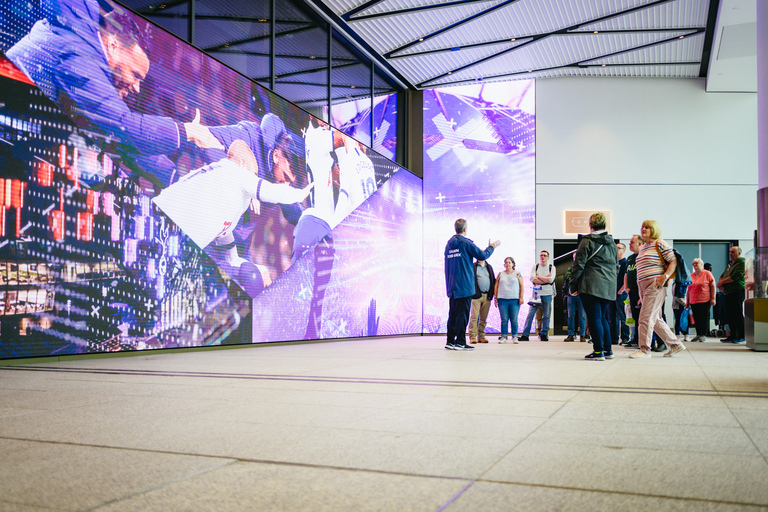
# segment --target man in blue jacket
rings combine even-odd
[[[472,297],[475,293],[475,281],[473,259],[486,260],[491,256],[495,248],[501,245],[499,241],[492,243],[483,251],[466,237],[467,223],[466,219],[457,219],[454,225],[456,234],[448,242],[444,251],[446,289],[449,300],[449,313],[447,325],[447,343],[445,348],[451,350],[471,350],[475,347],[466,344],[466,333]]]

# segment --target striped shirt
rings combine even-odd
[[[647,280],[656,278],[664,274],[666,266],[676,259],[671,247],[661,239],[657,239],[658,251],[655,244],[645,244],[641,247],[636,259],[637,279],[638,283]],[[662,263],[659,252],[663,255],[666,265]]]

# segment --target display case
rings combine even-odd
[[[757,247],[745,253],[745,335],[748,347],[757,351],[768,351],[768,247]]]

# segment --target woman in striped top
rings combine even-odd
[[[639,350],[628,357],[633,358],[651,358],[651,341],[653,332],[657,333],[670,348],[663,356],[669,357],[685,348],[662,318],[661,311],[666,295],[666,284],[670,277],[675,271],[677,263],[673,250],[665,241],[660,238],[661,233],[659,223],[653,220],[647,220],[642,223],[641,236],[645,242],[637,256],[636,263],[638,287],[642,306],[639,318],[638,335]]]

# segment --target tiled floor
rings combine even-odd
[[[768,510],[768,354],[719,343],[687,344],[689,350],[668,358],[628,360],[629,349],[616,348],[617,358],[606,362],[583,361],[591,345],[561,341],[478,345],[474,352],[445,351],[443,336],[414,336],[306,344],[254,346],[234,349],[0,366],[0,511],[65,510],[357,511],[572,510],[605,511]]]

